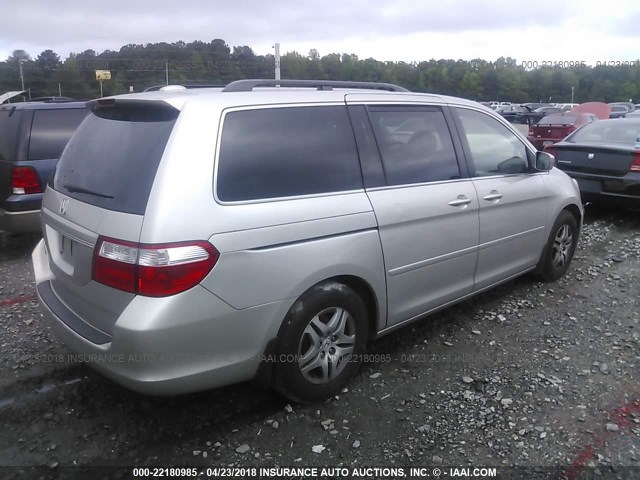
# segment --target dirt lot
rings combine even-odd
[[[1,478],[97,478],[103,475],[131,479],[131,469],[95,470],[86,475],[69,466],[310,466],[461,466],[495,466],[500,478],[640,478],[640,310],[637,303],[640,280],[640,218],[637,213],[588,207],[587,219],[573,265],[564,280],[544,285],[527,276],[383,338],[371,347],[372,360],[340,395],[319,406],[290,405],[278,395],[245,384],[176,398],[154,398],[132,393],[110,382],[82,364],[69,364],[66,350],[41,317],[33,292],[30,253],[39,238],[0,235],[0,463]],[[43,466],[34,472],[28,466]]]

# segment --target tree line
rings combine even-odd
[[[323,79],[386,82],[397,84],[416,92],[430,92],[479,100],[493,100],[517,102],[570,102],[600,101],[609,102],[640,98],[640,66],[637,61],[624,64],[590,66],[579,62],[560,62],[552,66],[539,66],[536,62],[518,61],[510,57],[490,61],[479,59],[469,61],[446,59],[411,62],[380,61],[372,58],[360,59],[355,55],[332,53],[323,56],[313,48],[306,56],[293,51],[281,57],[281,76],[286,79]],[[63,61],[52,49],[45,50],[34,58],[25,50],[17,50],[0,64],[0,92],[20,90],[23,81],[32,98],[59,95],[84,99],[95,98],[100,95],[100,83],[96,79],[95,70],[109,70],[112,78],[103,82],[102,87],[104,96],[142,90],[151,86],[169,84],[200,84],[221,85],[242,78],[274,78],[274,55],[258,55],[248,46],[230,46],[220,38],[209,42],[204,41],[124,45],[119,51],[107,50],[100,53],[90,50],[71,54]]]

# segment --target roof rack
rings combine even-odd
[[[193,89],[216,88],[222,88],[226,85],[215,84],[211,84],[193,85],[186,84],[188,85],[157,85],[149,87],[143,90],[143,92],[156,91],[162,90],[168,87],[177,87],[175,86],[183,87],[183,89]]]
[[[409,92],[409,90],[393,84],[386,83],[348,81],[318,80],[286,80],[264,79],[247,79],[230,82],[221,92],[244,92],[251,91],[257,87],[300,87],[315,88],[318,90],[332,90],[336,88],[366,89],[381,90],[396,92]]]

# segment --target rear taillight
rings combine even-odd
[[[26,194],[41,193],[42,191],[39,177],[35,168],[22,166],[12,166],[12,194]]]
[[[529,126],[528,135],[529,136],[533,136],[534,134],[534,128],[533,126]]]
[[[187,290],[198,284],[207,276],[218,260],[220,254],[209,242],[201,241],[152,245],[129,242],[104,237],[100,237],[94,250],[93,275],[94,280],[117,289],[145,296],[156,297],[170,296]]]
[[[634,158],[632,162],[629,170],[635,172],[640,172],[640,152],[636,152],[634,155]]]

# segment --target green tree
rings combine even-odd
[[[49,72],[55,70],[61,66],[60,57],[56,53],[49,49],[44,51],[36,58],[35,62],[40,69],[46,72]]]
[[[483,92],[482,81],[480,76],[478,72],[472,71],[467,71],[464,75],[460,86],[462,91],[465,92],[467,97],[471,99],[478,100],[483,99]]]

